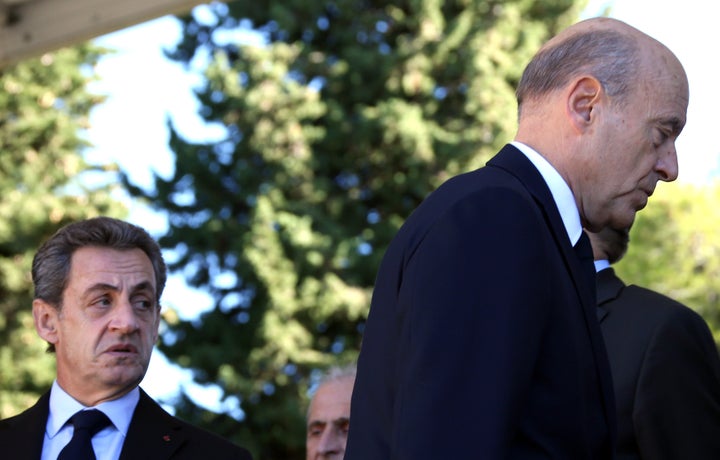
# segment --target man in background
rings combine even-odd
[[[3,454],[14,460],[81,460],[98,458],[104,460],[170,459],[181,460],[247,460],[251,458],[247,451],[215,435],[184,422],[168,414],[138,386],[146,372],[154,345],[157,340],[160,320],[160,299],[167,279],[166,268],[159,246],[144,229],[116,219],[99,217],[70,224],[62,228],[42,245],[33,260],[32,275],[35,291],[32,307],[35,327],[39,336],[49,344],[49,350],[55,354],[57,376],[51,388],[33,407],[14,417],[0,421],[0,444]]]
[[[350,402],[357,369],[354,364],[344,367],[332,367],[324,375],[320,381],[310,403],[307,416],[306,460],[342,460],[344,456],[350,419]]]
[[[618,458],[623,460],[640,459],[663,460],[685,459],[702,460],[720,459],[720,360],[713,337],[706,323],[699,314],[676,301],[656,292],[634,285],[625,285],[611,266],[620,260],[626,252],[629,241],[629,228],[618,230],[606,228],[596,233],[588,232],[593,248],[597,273],[598,316],[605,341],[613,378],[618,420]]]

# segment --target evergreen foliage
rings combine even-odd
[[[211,5],[203,16],[183,18],[184,38],[169,55],[184,64],[206,55],[205,82],[197,91],[204,121],[224,127],[224,139],[207,143],[190,142],[171,126],[170,146],[176,157],[175,174],[167,180],[156,175],[154,189],[148,192],[127,184],[135,195],[148,197],[156,208],[168,213],[170,229],[159,242],[173,253],[170,269],[183,272],[189,284],[211,294],[215,307],[192,321],[170,315],[160,348],[170,359],[193,370],[197,383],[219,383],[226,397],[240,397],[244,415],[240,422],[201,412],[186,404],[178,404],[178,415],[203,424],[251,449],[259,460],[304,457],[304,411],[313,372],[334,363],[356,359],[377,268],[390,238],[422,199],[449,176],[479,167],[515,134],[516,120],[514,89],[529,58],[548,37],[576,20],[583,5],[573,0],[535,1],[456,1],[260,0]],[[244,44],[233,36],[250,27],[264,38],[264,45]]]
[[[54,357],[45,352],[46,345],[35,333],[32,316],[32,285],[30,275],[32,258],[42,242],[61,226],[74,220],[101,214],[120,216],[124,211],[111,196],[111,190],[102,168],[90,166],[83,161],[81,153],[87,145],[81,136],[83,129],[87,128],[89,112],[103,98],[89,93],[87,86],[94,78],[94,65],[103,51],[88,44],[43,55],[0,71],[0,223],[0,419],[15,414],[32,405],[42,393],[48,389],[55,375]]]

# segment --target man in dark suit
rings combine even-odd
[[[720,360],[712,334],[702,317],[689,308],[659,293],[634,285],[626,286],[610,266],[622,258],[629,242],[629,228],[618,230],[607,228],[595,233],[589,233],[596,261],[598,314],[607,349],[614,384],[618,421],[618,458],[625,460],[638,459],[667,460],[682,459],[705,460],[720,459]]]
[[[157,339],[160,319],[160,298],[166,282],[166,267],[158,245],[144,229],[116,219],[100,217],[67,225],[54,234],[38,251],[33,261],[32,274],[35,290],[33,313],[36,330],[56,356],[57,377],[51,388],[33,407],[14,417],[0,421],[0,447],[14,460],[99,458],[104,460],[173,459],[251,459],[247,451],[220,437],[181,421],[167,413],[137,386],[146,372],[153,347]]]
[[[515,141],[501,150],[484,168],[451,179],[430,195],[410,216],[388,248],[378,274],[359,359],[357,378],[353,394],[346,460],[501,459],[551,458],[572,460],[613,458],[615,421],[611,376],[595,310],[591,248],[585,273],[572,246],[581,239],[583,226],[597,230],[609,224],[629,226],[638,210],[644,207],[658,180],[671,181],[678,175],[674,142],[685,122],[688,97],[687,79],[680,63],[666,47],[626,24],[604,17],[577,23],[548,42],[527,66],[518,88],[519,128]]]

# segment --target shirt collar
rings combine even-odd
[[[511,144],[523,153],[532,163],[540,173],[549,188],[560,215],[570,241],[571,245],[575,245],[579,239],[582,232],[582,227],[576,201],[571,189],[566,182],[554,167],[540,154],[529,146],[514,140]]]
[[[608,260],[595,260],[594,263],[596,272],[600,272],[600,271],[610,267],[611,264],[610,264]]]
[[[54,437],[75,413],[88,407],[83,405],[63,390],[55,379],[51,389],[49,407],[49,416],[47,426],[47,433],[50,438]],[[126,436],[135,408],[139,400],[139,389],[136,387],[128,393],[117,399],[101,403],[94,407],[102,411],[111,421],[116,429],[124,436]]]

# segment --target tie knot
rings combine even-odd
[[[90,410],[82,410],[73,415],[71,418],[72,423],[76,431],[83,430],[88,431],[91,437],[92,436],[107,426],[111,423],[107,416],[102,411],[95,409]]]

